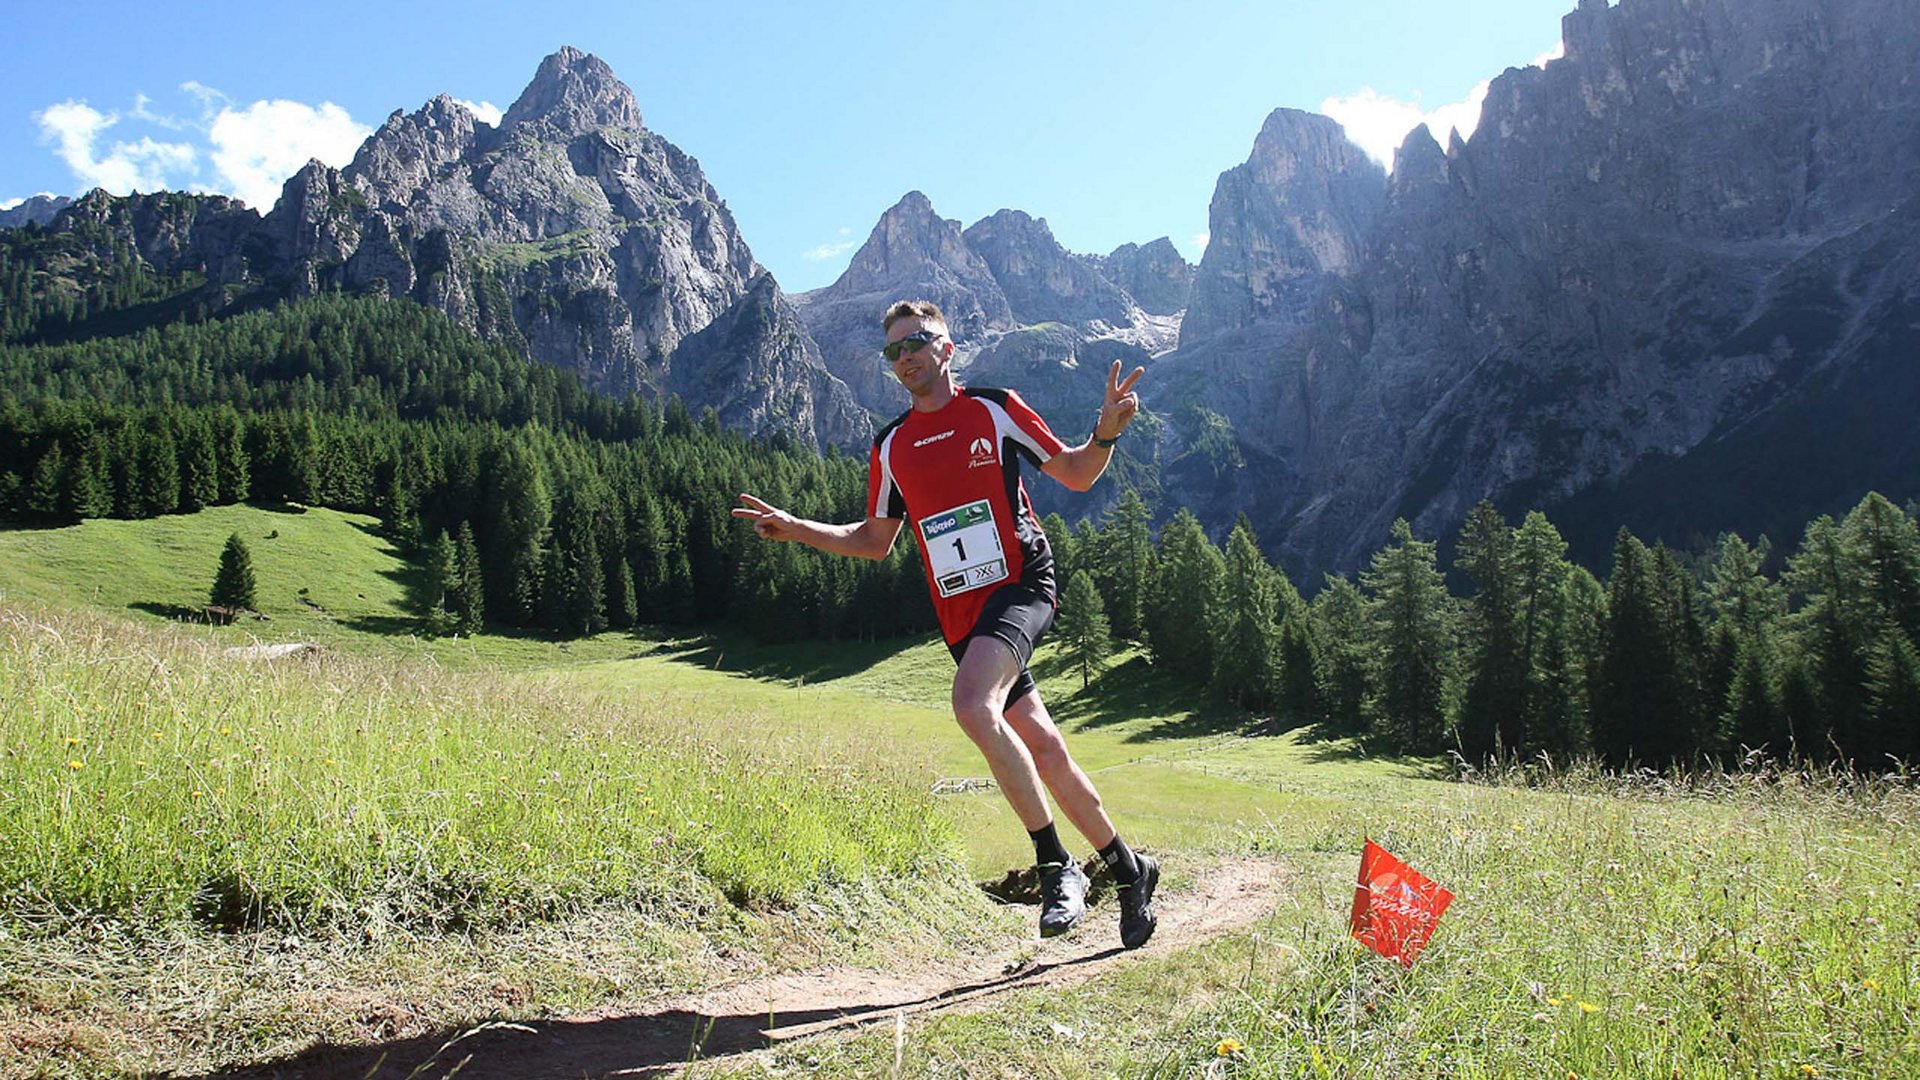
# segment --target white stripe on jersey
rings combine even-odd
[[[994,421],[997,436],[996,443],[1002,438],[1012,438],[1016,443],[1029,451],[1043,465],[1051,458],[1034,438],[1017,424],[1013,420],[1004,407],[990,399],[982,396],[972,399],[987,408]]]
[[[892,442],[900,429],[900,425],[895,425],[892,430],[888,431],[880,444],[878,455],[881,473],[873,514],[877,517],[890,517],[889,508],[892,500],[899,497],[904,505],[891,465],[890,456]]]

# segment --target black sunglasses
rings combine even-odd
[[[897,341],[883,345],[882,353],[888,362],[897,362],[902,356],[911,354],[940,339],[942,335],[922,330],[908,335]]]

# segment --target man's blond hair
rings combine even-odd
[[[918,318],[925,322],[938,322],[944,331],[948,323],[937,305],[927,300],[904,300],[895,303],[888,310],[883,319],[883,332],[889,331],[892,325],[898,320],[908,318]]]

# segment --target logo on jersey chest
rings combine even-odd
[[[974,439],[970,445],[970,453],[969,468],[998,465],[999,461],[991,440],[983,436]]]

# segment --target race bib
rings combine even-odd
[[[918,524],[936,588],[942,598],[996,583],[1008,578],[1008,567],[990,503],[985,499],[920,519]]]

